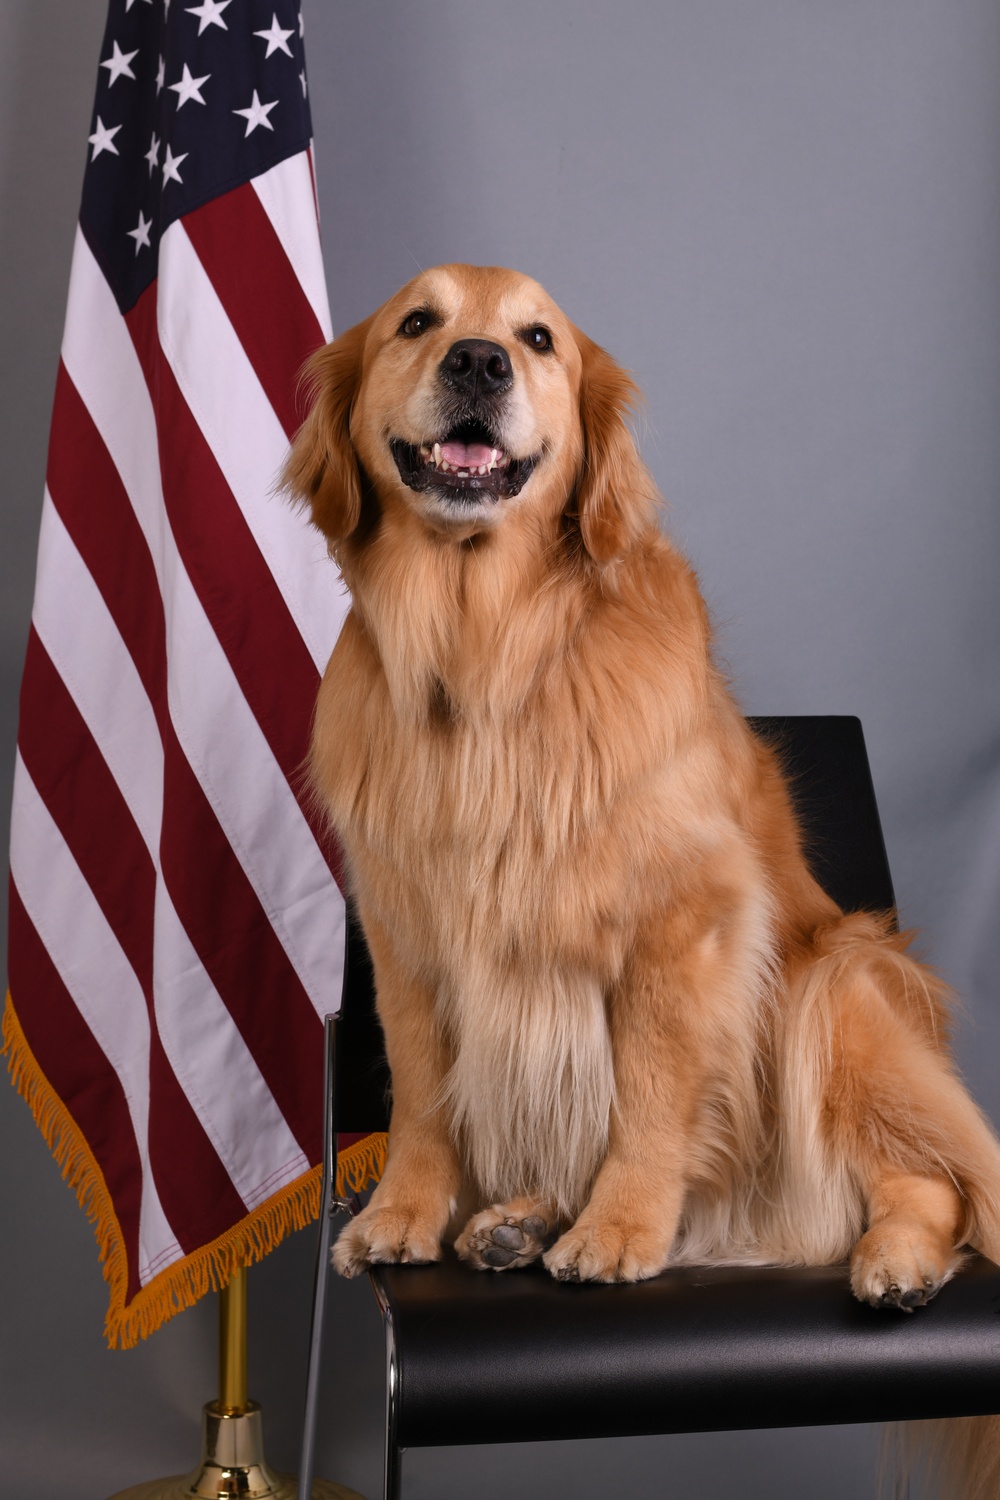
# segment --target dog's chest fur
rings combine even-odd
[[[671,829],[671,809],[691,804],[697,773],[677,750],[687,722],[695,720],[707,687],[691,670],[687,642],[669,619],[635,620],[622,611],[617,632],[607,629],[613,604],[594,602],[605,613],[599,630],[584,610],[568,619],[561,598],[533,580],[523,558],[482,560],[441,549],[388,577],[370,561],[362,590],[364,614],[352,611],[331,660],[320,693],[313,753],[313,773],[367,900],[391,891],[394,910],[378,913],[426,968],[463,969],[470,951],[490,953],[497,966],[546,963],[587,969],[607,982],[621,963],[636,885],[663,876],[663,843],[673,844],[678,865],[690,857],[690,823]],[[626,664],[660,680],[660,699],[630,695]],[[686,779],[683,796],[669,786],[670,777]],[[520,952],[530,934],[531,953]]]
[[[324,682],[319,713],[328,699],[338,723],[336,748],[324,737],[322,787],[356,878],[372,900],[375,891],[392,891],[394,910],[378,914],[429,963],[447,970],[488,949],[497,965],[518,964],[526,934],[531,934],[533,965],[544,952],[552,962],[593,965],[600,948],[598,933],[610,947],[604,962],[614,965],[615,927],[628,875],[621,838],[607,836],[610,807],[601,805],[599,748],[560,745],[558,723],[542,689],[534,702],[498,723],[491,715],[457,704],[440,676],[430,676],[420,713],[399,714],[384,673],[366,680],[365,700],[342,712],[355,678],[352,656],[371,649],[357,623],[348,623]],[[627,797],[614,797],[618,818],[628,817]],[[395,734],[385,734],[386,723],[395,720]]]
[[[362,903],[393,936],[406,965],[435,992],[437,1017],[452,1054],[446,1097],[468,1170],[486,1197],[501,1201],[527,1191],[555,1201],[566,1214],[577,1212],[606,1148],[614,1075],[604,1007],[604,987],[621,962],[625,938],[619,902],[630,873],[622,865],[620,840],[605,840],[601,818],[579,816],[580,784],[595,771],[546,751],[534,713],[513,718],[501,731],[459,710],[439,678],[432,683],[425,711],[385,737],[391,689],[383,675],[342,726],[337,754],[325,763],[324,785]],[[339,705],[354,676],[350,657],[368,644],[349,626],[322,692]]]
[[[684,878],[702,852],[692,846],[690,822],[674,825],[675,808],[692,806],[713,776],[684,757],[684,729],[709,687],[689,666],[703,661],[665,621],[621,618],[619,631],[597,630],[550,610],[544,590],[503,590],[501,578],[469,607],[468,589],[434,587],[431,612],[414,578],[395,573],[392,590],[365,579],[365,615],[350,615],[326,673],[318,704],[312,767],[346,851],[362,908],[392,934],[402,962],[432,990],[453,1059],[446,1094],[471,1172],[487,1196],[500,1200],[528,1191],[556,1201],[568,1216],[578,1211],[605,1150],[614,1083],[605,1001],[626,962],[638,914],[647,903],[667,904],[671,880]],[[624,657],[661,682],[653,711],[642,712],[628,695]],[[701,825],[727,833],[706,809]]]

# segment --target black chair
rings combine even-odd
[[[1000,1411],[1000,1269],[982,1258],[972,1261],[938,1299],[912,1317],[862,1306],[850,1294],[846,1267],[798,1269],[672,1269],[645,1283],[613,1286],[558,1283],[539,1267],[494,1276],[470,1270],[450,1252],[435,1266],[375,1266],[370,1274],[388,1336],[384,1500],[400,1500],[401,1452],[409,1447],[745,1429],[792,1426],[980,1415]],[[891,909],[894,900],[860,723],[846,716],[751,719],[755,731],[775,743],[789,772],[816,876],[844,909]],[[360,929],[351,926],[344,1001],[333,1058],[333,1024],[328,1022],[328,1078],[338,1079],[328,1104],[326,1164],[299,1500],[309,1496],[325,1291],[334,1212],[335,1149],[334,1118],[342,1130],[385,1129],[388,1078],[373,1006],[371,970]]]

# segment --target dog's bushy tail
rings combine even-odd
[[[887,1445],[895,1453],[893,1487],[886,1492],[892,1500],[1000,1500],[1000,1414],[898,1424]],[[1000,1264],[1000,1204],[997,1189],[1000,1179],[997,1142],[989,1126],[970,1099],[957,1100],[957,1112],[965,1126],[964,1150],[958,1166],[970,1211],[972,1244],[990,1259]],[[998,1360],[997,1405],[1000,1409],[1000,1364]]]
[[[807,1001],[810,987],[842,1006],[847,995],[856,1011],[892,1043],[883,1059],[866,1059],[864,1126],[853,1145],[855,1152],[872,1149],[907,1170],[942,1172],[958,1187],[966,1208],[965,1238],[977,1250],[1000,1265],[1000,1139],[960,1078],[946,1044],[953,996],[938,975],[909,951],[912,935],[893,931],[884,918],[854,913],[830,924],[815,942],[819,959],[803,993]],[[827,1049],[835,1035],[841,1009],[824,1017]]]
[[[898,1150],[914,1170],[943,1171],[959,1187],[966,1209],[965,1235],[969,1244],[1000,1265],[1000,1143],[988,1119],[970,1097],[951,1060],[946,1044],[951,996],[937,975],[907,952],[909,937],[870,917],[851,916],[831,926],[821,947],[825,960],[818,992],[836,997],[838,986],[851,987],[863,998],[866,984],[874,983],[888,1007],[887,1015],[906,1016],[923,1041],[909,1049],[904,1069],[896,1075],[890,1059],[883,1082],[886,1102],[891,1098],[888,1085],[894,1083],[900,1110],[876,1110],[876,1114],[891,1122],[878,1146],[890,1156]],[[879,1500],[1000,1500],[1000,1415],[893,1424],[886,1429],[880,1466]],[[1000,1364],[998,1360],[997,1407],[1000,1411]]]
[[[1000,1495],[1000,1415],[892,1424],[884,1429],[879,1472],[879,1500],[996,1500]]]
[[[880,1466],[879,1500],[1000,1500],[1000,1414],[892,1424],[885,1429]],[[956,1072],[949,1066],[936,1091],[933,1117],[922,1121],[928,1148],[961,1188],[967,1211],[966,1232],[970,1245],[1000,1265],[1000,1144],[987,1118],[968,1094]],[[909,981],[940,983],[928,970],[902,952],[897,960]],[[1000,1410],[1000,1364],[998,1360],[997,1406]],[[941,999],[947,1003],[948,997],[942,986]]]

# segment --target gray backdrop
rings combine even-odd
[[[671,504],[671,529],[698,566],[718,624],[721,651],[748,712],[857,712],[865,724],[902,914],[966,1000],[957,1051],[978,1098],[1000,1120],[997,888],[1000,883],[996,566],[1000,372],[1000,176],[1000,12],[994,0],[389,0],[307,0],[307,36],[326,256],[335,326],[355,322],[420,267],[451,258],[514,265],[538,277],[573,317],[633,370],[646,393],[644,451]],[[100,1333],[106,1296],[89,1229],[13,1090],[0,1087],[5,1195],[2,1412],[3,1493],[100,1500],[123,1485],[194,1466],[200,1405],[215,1394],[215,1312],[210,1299],[128,1354],[105,1351]],[[2,777],[9,783],[49,413],[104,13],[103,0],[5,0],[0,11],[0,254],[2,258]],[[407,1500],[553,1495],[825,1500],[873,1494],[873,1428],[414,1453],[407,1459]],[[376,1311],[366,1284],[335,1284],[321,1471],[372,1495],[378,1491],[382,1349]],[[271,1463],[294,1467],[313,1242],[296,1235],[251,1276],[251,1389],[265,1404]]]

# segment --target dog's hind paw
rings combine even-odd
[[[859,1300],[876,1307],[895,1308],[908,1312],[928,1302],[953,1275],[964,1258],[945,1239],[920,1225],[903,1226],[886,1222],[876,1225],[865,1234],[853,1250],[850,1268],[852,1289]]]
[[[520,1268],[538,1260],[557,1233],[555,1215],[549,1206],[530,1200],[517,1200],[509,1204],[493,1206],[473,1216],[454,1243],[459,1257],[478,1269],[499,1270]]]

